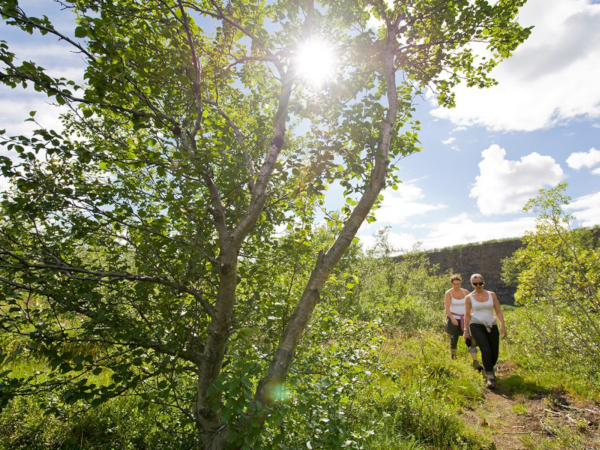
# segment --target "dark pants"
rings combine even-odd
[[[488,332],[485,326],[480,324],[470,324],[470,335],[476,340],[481,352],[483,365],[486,373],[493,373],[495,365],[498,359],[499,351],[499,331],[496,325],[492,327],[490,332]]]
[[[458,325],[453,325],[451,319],[447,316],[446,331],[450,336],[450,344],[451,350],[456,350],[458,342],[459,337],[463,335],[463,323],[462,319],[455,319],[458,321]],[[471,339],[466,339],[465,342],[466,345],[469,349],[471,346]]]

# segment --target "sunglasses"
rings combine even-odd
[[[472,285],[475,286],[482,286],[485,284],[482,282],[473,282]]]

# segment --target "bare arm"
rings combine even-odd
[[[507,334],[506,330],[502,311],[501,306],[497,297],[495,293],[493,292],[492,291],[492,296],[494,304],[494,308],[496,313],[496,315],[500,323],[500,331],[503,338],[506,338]]]
[[[465,339],[469,337],[470,333],[469,332],[469,327],[472,307],[471,304],[470,296],[467,296],[465,300],[465,312],[464,323],[463,336]]]

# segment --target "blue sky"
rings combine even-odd
[[[451,110],[441,109],[428,100],[422,101],[417,112],[422,124],[420,137],[424,150],[400,162],[399,174],[404,183],[397,192],[388,189],[376,223],[363,227],[359,233],[363,242],[370,244],[377,229],[389,225],[391,241],[399,248],[410,248],[417,242],[427,249],[522,235],[534,226],[535,218],[521,211],[526,200],[536,195],[540,189],[552,187],[562,181],[568,182],[567,194],[572,197],[571,210],[580,225],[600,224],[600,3],[583,0],[529,0],[519,16],[523,25],[535,27],[530,37],[513,55],[493,72],[500,85],[486,90],[459,88],[457,92],[457,107]]]
[[[383,206],[377,213],[378,221],[362,227],[358,235],[366,245],[370,245],[377,230],[385,226],[390,227],[391,243],[400,248],[410,248],[418,242],[426,249],[522,235],[534,226],[534,217],[521,212],[527,199],[536,195],[539,189],[551,187],[562,181],[568,182],[567,194],[572,197],[572,210],[580,225],[600,224],[600,3],[587,0],[530,0],[519,15],[522,24],[535,27],[531,36],[515,53],[514,57],[500,65],[494,73],[500,85],[486,90],[459,88],[457,92],[457,107],[451,110],[440,109],[427,96],[422,98],[417,114],[422,124],[420,138],[424,150],[399,162],[399,174],[403,182],[398,191],[385,190]],[[36,60],[52,72],[81,81],[82,64],[78,55],[68,52],[62,44],[42,45],[39,37],[28,35],[0,24],[0,38],[8,41],[16,54]],[[6,128],[9,135],[24,133],[31,129],[31,124],[23,122],[30,110],[38,110],[36,117],[44,126],[59,126],[58,111],[39,93],[0,86],[0,128]],[[56,5],[48,0],[28,0],[19,2],[29,14],[54,16]],[[71,35],[74,24],[58,15],[57,27]],[[327,206],[334,207],[342,200],[339,191],[332,188]]]

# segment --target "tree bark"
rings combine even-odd
[[[238,255],[243,242],[250,232],[263,211],[267,198],[267,185],[283,145],[288,108],[292,90],[292,80],[288,74],[283,74],[279,105],[275,118],[274,133],[262,166],[254,182],[251,199],[248,208],[235,228],[230,232],[226,225],[225,211],[221,204],[217,187],[208,177],[206,180],[215,210],[214,219],[221,243],[219,261],[219,285],[214,309],[205,344],[203,357],[199,369],[195,409],[195,415],[199,428],[201,449],[209,450],[223,449],[226,445],[228,432],[226,424],[222,423],[220,417],[221,395],[209,396],[208,390],[218,377],[221,372],[226,346],[228,341],[235,303]]]
[[[226,427],[221,424],[219,411],[214,411],[212,407],[216,401],[220,403],[220,398],[209,398],[208,389],[215,381],[220,374],[229,332],[235,300],[237,269],[237,251],[231,247],[225,247],[219,262],[219,287],[213,316],[205,343],[205,349],[200,367],[200,372],[197,389],[196,415],[200,429],[200,441],[203,449],[220,449],[225,447],[227,434]]]
[[[395,37],[395,27],[389,27],[384,54],[384,72],[387,85],[388,110],[385,118],[380,127],[380,137],[376,162],[372,170],[369,184],[333,245],[326,253],[320,252],[308,282],[298,303],[284,331],[267,373],[258,384],[255,394],[253,407],[258,413],[260,425],[265,421],[264,409],[274,400],[274,391],[285,382],[292,362],[295,350],[320,298],[321,291],[330,274],[351,244],[359,228],[371,210],[379,194],[385,185],[389,160],[389,149],[397,117],[398,103],[394,61]]]

